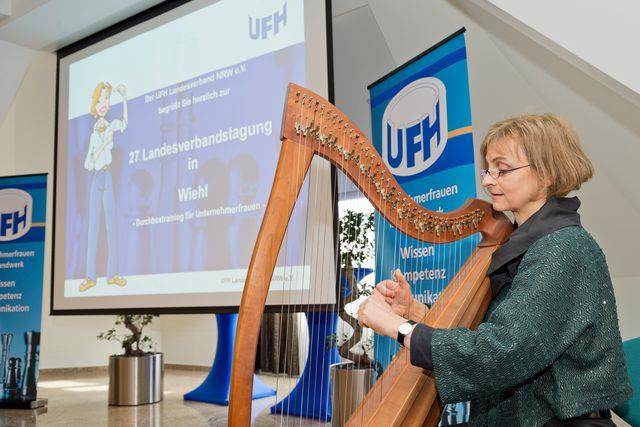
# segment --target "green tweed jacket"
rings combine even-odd
[[[621,343],[614,292],[603,252],[591,236],[578,224],[557,229],[533,242],[522,258],[512,281],[502,288],[491,303],[483,323],[474,331],[466,329],[433,329],[431,339],[431,356],[439,395],[444,404],[471,400],[470,425],[486,426],[540,426],[552,418],[566,419],[597,410],[612,408],[630,398],[631,389]]]

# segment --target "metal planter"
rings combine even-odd
[[[360,368],[352,362],[334,364],[330,366],[330,375],[332,387],[332,426],[335,427],[343,426],[373,385],[375,376],[375,372],[373,368]]]
[[[150,353],[142,356],[110,356],[109,361],[109,405],[126,406],[132,406],[160,402],[163,397],[163,353]]]

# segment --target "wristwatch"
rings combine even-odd
[[[399,345],[404,346],[404,341],[405,337],[411,333],[414,328],[416,324],[416,322],[412,320],[408,320],[408,321],[401,324],[397,327],[397,341],[401,344]]]

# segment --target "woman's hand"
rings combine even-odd
[[[374,292],[370,297],[360,304],[358,312],[358,323],[362,326],[372,328],[377,334],[388,336],[395,339],[397,336],[397,330],[398,326],[406,321],[405,319],[393,311],[391,305],[386,302],[384,296],[378,292]]]
[[[394,277],[397,281],[387,280],[381,281],[376,287],[373,294],[380,294],[384,299],[394,313],[407,319],[412,299],[411,289],[400,269],[396,269],[394,272]]]

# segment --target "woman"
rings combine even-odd
[[[480,148],[486,168],[481,171],[482,185],[490,192],[495,211],[512,211],[517,227],[505,244],[495,252],[489,270],[493,299],[482,323],[475,329],[435,329],[422,324],[407,328],[405,317],[417,319],[428,309],[411,297],[410,288],[400,271],[395,271],[395,281],[387,280],[378,284],[373,295],[359,307],[359,321],[383,335],[398,339],[410,350],[411,363],[434,372],[440,399],[445,403],[471,400],[470,425],[573,426],[614,426],[607,410],[629,399],[631,390],[620,338],[614,294],[605,258],[599,246],[580,225],[578,197],[564,197],[593,176],[593,167],[581,148],[576,134],[565,121],[550,113],[512,118],[492,125]]]
[[[87,276],[79,286],[79,291],[84,292],[96,285],[97,278],[96,269],[96,256],[101,213],[104,208],[108,252],[107,267],[107,285],[126,286],[127,280],[118,274],[117,255],[117,236],[115,212],[116,207],[113,186],[113,180],[111,170],[113,142],[114,132],[124,132],[128,124],[128,112],[125,85],[118,85],[115,90],[120,94],[123,104],[123,115],[122,119],[107,120],[106,115],[109,110],[112,87],[108,82],[100,82],[93,91],[90,112],[96,120],[91,133],[88,149],[84,164],[85,169],[92,173],[92,181],[90,189],[88,236],[88,241],[86,271]]]

